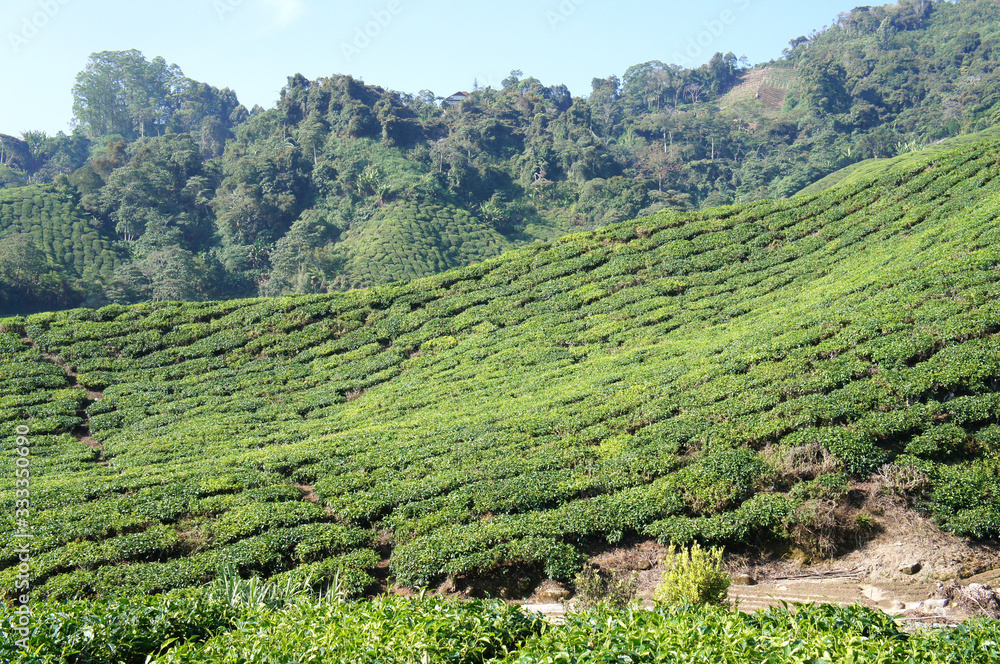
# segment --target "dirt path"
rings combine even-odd
[[[41,351],[31,337],[23,335],[21,339],[24,344],[40,352],[41,356],[44,360],[56,365],[63,371],[66,376],[70,386],[83,391],[85,395],[85,400],[75,414],[83,421],[69,433],[80,442],[97,451],[96,463],[106,467],[110,464],[103,458],[102,443],[91,436],[89,415],[87,409],[96,402],[103,398],[103,392],[91,390],[78,383],[78,374],[60,357]]]
[[[849,570],[838,572],[754,581],[752,585],[732,584],[729,589],[729,601],[738,610],[750,613],[791,603],[814,603],[847,606],[858,604],[894,615],[901,622],[925,622],[956,623],[967,617],[928,600],[937,590],[938,584],[929,580],[913,583],[883,581],[874,585],[857,572]],[[572,602],[543,602],[533,599],[523,604],[524,609],[540,613],[550,622],[557,624],[564,621],[567,610],[572,610]],[[646,607],[652,607],[652,593],[650,588],[655,586],[663,572],[655,567],[651,570],[639,572],[641,589],[639,595]],[[1000,577],[1000,572],[993,572],[993,577]]]
[[[962,586],[987,584],[995,588],[1000,586],[1000,546],[974,543],[940,530],[929,519],[900,505],[888,505],[878,517],[879,533],[856,549],[835,559],[807,565],[779,558],[760,559],[732,556],[728,559],[727,570],[735,579],[729,590],[729,598],[741,611],[752,612],[787,603],[808,602],[847,605],[859,604],[889,613],[902,623],[929,623],[954,624],[969,617],[962,607],[949,603],[941,605],[940,592],[954,579]],[[665,571],[661,562],[668,549],[654,541],[643,541],[605,551],[591,558],[591,563],[609,571],[635,573],[638,577],[637,599],[651,601]],[[525,604],[525,609],[538,611],[554,622],[561,620],[566,610],[565,600],[557,603],[551,593],[537,592]]]

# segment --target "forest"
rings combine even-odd
[[[116,303],[187,301],[339,291],[431,275],[534,242],[666,210],[682,211],[794,195],[829,173],[866,159],[893,157],[937,141],[993,127],[1000,112],[1000,8],[991,0],[905,0],[895,5],[855,8],[824,29],[791,40],[781,59],[755,65],[721,51],[695,70],[657,61],[636,64],[621,75],[594,79],[588,96],[572,97],[564,85],[547,85],[516,70],[497,89],[472,87],[463,101],[445,104],[434,92],[402,93],[362,83],[343,73],[313,80],[291,75],[274,107],[246,109],[234,91],[191,80],[160,56],[148,59],[138,51],[93,53],[73,87],[73,133],[52,136],[30,131],[18,138],[0,134],[0,311],[9,314]]]

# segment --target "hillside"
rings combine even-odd
[[[854,184],[876,178],[883,177],[898,167],[904,172],[909,167],[927,160],[934,156],[954,150],[962,146],[973,145],[989,139],[996,139],[1000,133],[1000,128],[995,127],[978,132],[941,140],[929,146],[903,153],[893,158],[865,160],[839,170],[817,181],[800,191],[795,195],[808,195],[817,194],[840,184]]]
[[[762,65],[746,72],[739,84],[727,93],[719,100],[720,110],[725,110],[738,104],[751,104],[758,101],[764,108],[769,109],[773,115],[780,115],[786,99],[788,90],[795,85],[797,72],[795,66],[787,66],[781,67]]]
[[[68,192],[115,246],[122,259],[111,273],[82,290],[59,254],[49,286],[31,283],[14,289],[0,274],[0,315],[32,313],[42,301],[56,308],[171,300],[196,301],[327,292],[426,276],[521,246],[666,210],[684,211],[793,195],[819,181],[816,190],[853,172],[864,178],[915,148],[987,131],[1000,120],[1000,10],[993,0],[906,0],[890,5],[857,7],[839,14],[831,26],[792,39],[780,59],[755,65],[724,49],[693,69],[653,59],[592,81],[591,89],[574,97],[567,88],[514,70],[497,87],[472,88],[460,104],[446,105],[432,91],[402,92],[371,85],[343,73],[310,79],[293,73],[270,108],[246,109],[233,92],[186,78],[177,67],[135,51],[93,53],[73,88],[73,134],[26,132],[22,139],[0,135],[0,188],[44,183]]]
[[[8,438],[20,424],[30,427],[36,594],[40,597],[156,592],[207,582],[224,563],[243,572],[323,583],[337,575],[355,593],[388,574],[398,583],[414,587],[514,573],[519,578],[572,578],[582,550],[632,538],[775,548],[794,546],[818,558],[864,536],[869,519],[851,500],[851,488],[878,470],[885,486],[963,537],[994,539],[1000,534],[998,388],[1000,377],[997,228],[1000,142],[990,141],[943,154],[890,176],[795,199],[689,213],[665,213],[529,247],[434,277],[349,293],[196,304],[161,303],[42,314],[0,321],[0,420]],[[6,516],[0,525],[2,588],[14,587],[13,476],[0,478]]]
[[[13,189],[0,189],[0,280],[5,284],[0,290],[0,310],[49,310],[70,305],[85,299],[113,281],[114,270],[124,262],[122,252],[106,234],[100,224],[82,209],[71,191],[51,186],[38,185]]]
[[[453,206],[443,207],[429,205],[403,204],[392,206],[345,234],[337,250],[343,261],[340,278],[344,286],[359,288],[396,281],[410,280],[478,262],[494,256],[511,247],[511,242],[493,229],[480,223],[471,215]]]

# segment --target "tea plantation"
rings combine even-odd
[[[400,202],[348,232],[338,250],[338,256],[345,263],[341,278],[345,287],[359,288],[398,280],[419,278],[492,257],[511,247],[511,243],[502,235],[481,223],[468,213],[454,207]]]
[[[38,623],[31,636],[29,650],[17,649],[11,615],[0,614],[0,659],[21,664],[309,664],[419,664],[437,662],[528,664],[646,662],[652,664],[814,664],[818,662],[847,662],[982,664],[1000,662],[1000,627],[996,621],[974,620],[952,630],[903,631],[885,614],[861,607],[811,606],[776,607],[750,616],[724,607],[656,606],[651,610],[598,608],[568,615],[566,625],[548,625],[539,617],[497,600],[450,601],[435,598],[383,596],[358,603],[334,598],[273,601],[251,596],[220,596],[209,589],[156,597],[47,603],[38,607]]]
[[[560,579],[572,579],[588,546],[638,536],[669,542],[772,546],[790,540],[823,553],[821,543],[802,538],[818,500],[839,500],[850,483],[872,475],[919,477],[906,497],[947,529],[971,538],[996,539],[1000,529],[1000,141],[965,147],[818,195],[689,213],[666,213],[544,243],[429,278],[340,294],[212,303],[115,306],[0,320],[0,427],[5,441],[26,425],[31,443],[32,584],[39,601],[178,592],[210,582],[222,565],[283,582],[336,583],[348,593],[364,593],[381,559],[397,583],[416,588],[511,567]],[[570,629],[594,632],[584,641],[552,641],[522,651],[520,661],[639,661],[585,655],[582,644],[604,642],[623,620],[643,632],[697,641],[696,635],[673,627],[736,635],[715,645],[728,655],[642,661],[739,661],[765,641],[759,661],[845,661],[856,660],[911,643],[878,624],[855,636],[799,625],[787,617],[687,616],[662,612],[581,618]],[[14,472],[0,476],[0,588],[12,598],[16,574]],[[214,654],[177,652],[175,661],[313,661],[232,654],[241,640],[221,636]],[[235,627],[260,636],[288,628],[274,615]],[[945,648],[927,644],[911,661],[990,661],[944,659]],[[798,649],[829,631],[830,644]],[[388,621],[421,622],[403,609]],[[78,440],[85,433],[102,443],[99,451]],[[8,443],[1,453],[9,469],[16,453]]]
[[[48,260],[65,266],[73,278],[91,281],[109,278],[122,257],[110,241],[74,201],[71,196],[51,186],[35,186],[0,190],[0,238],[15,234],[28,234]]]

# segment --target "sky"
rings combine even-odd
[[[588,96],[593,77],[622,76],[630,66],[654,60],[696,68],[718,51],[746,57],[754,64],[779,58],[791,39],[831,24],[839,13],[856,5],[858,0],[685,0],[516,0],[477,2],[470,0],[228,0],[4,0],[0,5],[0,133],[18,136],[29,130],[71,132],[72,85],[94,51],[139,49],[149,60],[158,55],[178,66],[190,78],[235,91],[243,105],[272,108],[289,76],[300,73],[311,79],[346,73],[371,84],[411,94],[427,89],[442,97],[478,85],[497,87],[515,68],[547,85],[566,84],[574,96]]]

